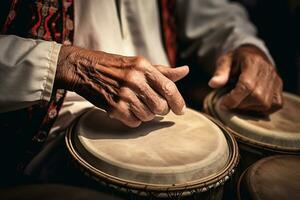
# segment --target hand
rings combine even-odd
[[[118,119],[130,127],[136,127],[140,125],[142,121],[148,121],[154,118],[155,114],[164,115],[169,112],[169,108],[176,114],[183,114],[185,103],[174,82],[182,78],[188,74],[189,70],[187,66],[172,68],[150,64],[144,57],[128,57],[97,51],[93,51],[71,46],[62,46],[59,56],[55,82],[55,87],[64,89],[76,92],[98,107],[106,109],[110,117]]]
[[[212,78],[209,82],[210,87],[215,88],[219,88],[225,86],[230,78],[237,79],[236,85],[229,93],[225,95],[221,103],[229,109],[237,109],[243,111],[252,111],[264,114],[269,114],[281,108],[283,104],[282,90],[283,84],[275,69],[263,52],[256,47],[251,45],[246,45],[240,47],[234,51],[224,54],[217,59],[216,68],[215,72]]]

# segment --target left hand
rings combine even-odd
[[[217,59],[215,72],[208,85],[213,88],[219,88],[225,86],[230,78],[237,79],[236,85],[234,87],[229,93],[225,95],[222,101],[223,105],[230,109],[237,109],[243,111],[252,111],[264,114],[269,114],[276,111],[282,107],[283,103],[282,90],[283,84],[281,79],[277,73],[274,67],[262,51],[253,45],[245,45],[236,49],[235,51],[224,54]]]

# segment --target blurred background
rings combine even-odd
[[[276,63],[277,68],[284,82],[284,90],[300,95],[300,0],[234,0],[244,5],[248,11],[250,18],[257,28],[259,37],[263,39],[268,47]]]

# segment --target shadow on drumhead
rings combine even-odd
[[[117,120],[109,118],[104,110],[96,109],[86,114],[88,115],[83,116],[84,126],[80,128],[80,132],[85,132],[84,134],[86,138],[91,139],[132,139],[144,136],[156,130],[167,128],[173,126],[176,122],[168,121],[161,121],[165,118],[161,116],[154,117],[154,119],[148,122],[143,122],[139,127],[135,128],[131,128],[125,125],[121,122]]]

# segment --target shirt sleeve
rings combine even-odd
[[[249,20],[246,10],[238,3],[230,2],[227,0],[191,0],[187,1],[183,0],[177,0],[178,25],[178,33],[180,41],[184,44],[189,44],[187,45],[182,45],[180,54],[181,58],[186,58],[192,55],[196,54],[198,58],[206,60],[207,57],[213,58],[225,52],[231,51],[244,44],[250,44],[254,45],[263,51],[273,64],[275,63],[263,41],[256,36],[256,29]]]
[[[54,42],[39,40],[21,38],[13,35],[0,35],[0,108],[0,112],[7,112],[27,107],[41,101],[49,101],[51,96],[55,76],[58,57],[61,45]]]

